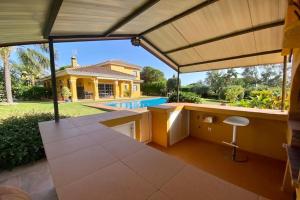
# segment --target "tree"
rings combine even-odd
[[[36,47],[38,48],[18,48],[17,51],[17,55],[20,61],[19,63],[14,63],[15,67],[16,68],[20,71],[21,77],[22,78],[31,85],[35,85],[35,81],[37,77],[38,78],[43,74],[44,70],[49,69],[50,65],[50,61],[49,58],[44,54],[48,52],[48,46],[42,45],[38,46]]]
[[[210,87],[210,89],[214,95],[216,95],[219,99],[220,97],[221,92],[226,85],[224,84],[224,80],[222,72],[218,70],[214,70],[216,71],[211,71],[207,72],[207,76],[205,80],[206,84]]]
[[[17,48],[11,47],[6,47],[0,48],[0,58],[3,64],[4,72],[4,78],[6,98],[8,103],[13,103],[12,90],[11,77],[11,73],[12,67],[18,71],[21,77],[23,77],[26,81],[30,81],[30,83],[34,85],[36,78],[41,74],[44,69],[49,68],[50,62],[48,58],[42,53],[48,52],[48,45],[44,44],[35,46],[37,48],[26,48],[23,46],[18,46]],[[20,62],[10,62],[10,58],[12,54],[16,48],[17,57]]]
[[[168,79],[167,82],[167,88],[168,92],[173,92],[177,90],[177,79],[175,75],[173,75],[173,77]],[[179,88],[181,83],[181,82],[179,78]]]
[[[282,66],[280,65],[269,65],[261,67],[262,72],[261,73],[261,84],[266,85],[272,87],[274,87],[281,86],[282,80]]]
[[[252,86],[256,86],[259,82],[258,72],[256,67],[245,67],[243,71],[241,75],[242,75],[245,86],[246,87]]]
[[[244,96],[244,88],[240,85],[231,85],[226,88],[225,95],[225,99],[230,102],[234,102],[238,100],[241,100]]]
[[[145,66],[147,67],[144,67],[141,73],[141,79],[144,80],[144,83],[152,82],[156,82],[165,81],[164,74],[160,70],[153,68],[149,66]]]
[[[0,48],[0,57],[2,61],[4,70],[4,78],[5,88],[7,103],[13,103],[12,91],[11,80],[10,67],[11,69],[10,59],[11,53],[12,55],[13,48],[11,47],[4,47]]]

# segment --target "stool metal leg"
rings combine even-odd
[[[233,126],[233,129],[232,142],[233,145],[237,145],[237,133],[236,126]],[[237,150],[235,146],[233,146],[232,156],[232,160],[235,161],[236,159],[236,152]]]

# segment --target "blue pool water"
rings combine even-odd
[[[121,108],[134,109],[139,108],[143,108],[145,107],[158,105],[163,104],[167,102],[167,98],[155,98],[151,99],[135,100],[130,101],[120,102],[114,102],[104,104],[107,106],[111,106]]]

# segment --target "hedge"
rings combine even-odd
[[[22,116],[17,117],[17,116],[10,117],[1,121],[0,122],[0,169],[11,169],[15,167],[35,161],[39,160],[45,157],[44,149],[40,135],[38,126],[38,122],[53,120],[54,118],[53,114],[49,113],[41,113],[37,114],[31,113],[33,114],[26,114]],[[65,116],[60,116],[63,118]]]
[[[30,86],[18,85],[15,89],[14,94],[17,99],[26,100],[41,100],[44,98],[49,98],[51,95],[51,91],[48,89],[42,86]]]
[[[191,92],[180,92],[179,95],[179,102],[183,102],[196,103],[202,103],[202,99],[196,94]],[[175,92],[171,94],[168,99],[168,102],[177,102],[177,93]]]
[[[165,81],[161,81],[159,82],[143,83],[141,85],[141,89],[143,93],[143,95],[154,96],[164,96],[166,94],[167,86],[166,88],[166,83]]]

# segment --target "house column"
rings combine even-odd
[[[115,99],[119,98],[119,90],[118,81],[114,81],[114,87],[113,85],[114,89],[114,97]]]
[[[76,84],[77,78],[74,77],[70,77],[70,88],[72,95],[72,97],[71,95],[72,102],[76,102],[78,100],[77,97],[77,88]]]
[[[99,98],[98,82],[98,80],[96,77],[93,81],[94,84],[93,89],[93,94],[94,100],[98,100]]]
[[[124,84],[122,81],[120,84],[120,97],[123,98],[124,96]]]
[[[130,87],[129,85],[130,93],[130,98],[134,97],[133,96],[133,81],[130,81]]]

